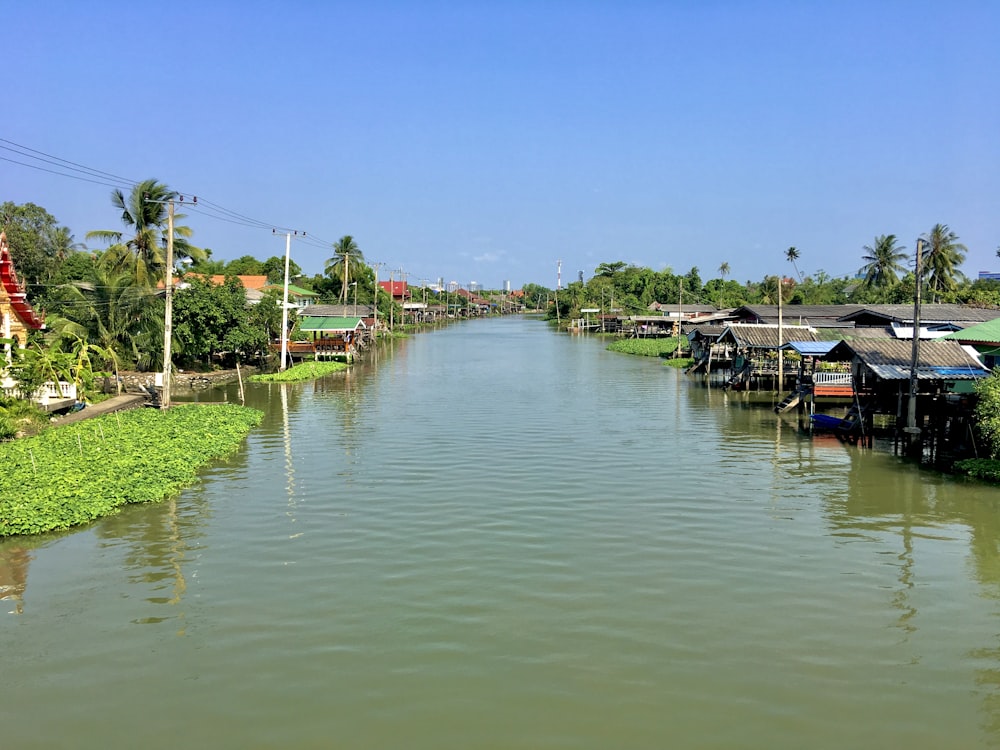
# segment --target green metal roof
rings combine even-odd
[[[289,294],[301,297],[315,297],[320,295],[315,292],[290,284],[288,286]],[[267,290],[275,290],[283,292],[284,286],[280,284],[272,284],[263,288]]]
[[[302,331],[352,331],[364,326],[362,318],[358,317],[326,317],[302,316],[299,328]]]
[[[986,322],[967,327],[961,330],[952,332],[942,337],[946,339],[994,344],[1000,342],[1000,317]]]

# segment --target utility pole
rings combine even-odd
[[[917,403],[918,385],[917,370],[919,359],[920,331],[922,258],[923,239],[918,239],[916,244],[915,267],[915,281],[913,334],[911,354],[911,364],[909,384],[909,393],[906,431],[909,435],[911,444],[918,442],[920,430],[917,426]]]
[[[558,292],[561,288],[561,269],[562,261],[557,259],[557,286],[555,292],[555,304],[557,316],[557,329],[561,322],[558,297]]]
[[[680,356],[681,321],[683,316],[683,278],[679,278],[679,296],[678,309],[677,332],[677,346],[675,350],[674,359]]]
[[[291,232],[286,232],[286,246],[284,264],[284,276],[282,309],[279,371],[284,371],[286,368],[286,363],[288,344],[287,332],[288,322],[288,296]]]
[[[160,409],[165,410],[170,407],[170,382],[172,371],[171,353],[172,333],[172,307],[173,265],[174,201],[171,197],[168,201],[168,225],[165,278],[165,310],[162,387]]]
[[[378,315],[378,311],[377,307],[379,286],[378,277],[379,268],[384,264],[381,263],[373,263],[374,275],[374,288],[373,311],[373,324],[372,337],[373,343],[375,342],[377,337]]]
[[[350,253],[345,251],[344,264],[343,291],[343,304],[345,308],[347,303],[348,287]]]
[[[778,286],[777,290],[778,302],[778,323],[777,346],[778,361],[777,364],[777,376],[778,380],[777,389],[779,396],[783,389],[783,354],[782,350],[783,340],[782,291],[783,282],[782,275],[780,272],[777,278]]]

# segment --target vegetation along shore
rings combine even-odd
[[[81,525],[117,511],[124,504],[162,500],[197,480],[198,471],[209,461],[231,454],[264,416],[260,411],[229,404],[176,406],[168,411],[142,409],[113,414],[43,432],[39,435],[0,444],[0,464],[6,468],[0,475],[0,537],[36,534]]]

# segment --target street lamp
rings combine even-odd
[[[357,281],[353,281],[348,285],[354,287],[354,313],[353,313],[356,318],[357,314]]]

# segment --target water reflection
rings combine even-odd
[[[24,610],[23,605],[24,596],[27,585],[28,569],[32,557],[30,549],[17,543],[0,543],[0,601],[7,603],[14,608],[8,611],[13,614],[22,614]]]
[[[183,497],[173,496],[160,503],[124,507],[119,514],[102,520],[94,528],[100,547],[121,553],[131,596],[140,591],[145,602],[154,607],[132,619],[134,624],[155,624],[171,620],[176,621],[178,636],[186,633],[186,612],[182,606],[188,589],[188,567],[191,562],[190,556],[198,549],[212,511],[201,489],[197,486],[185,492]]]

